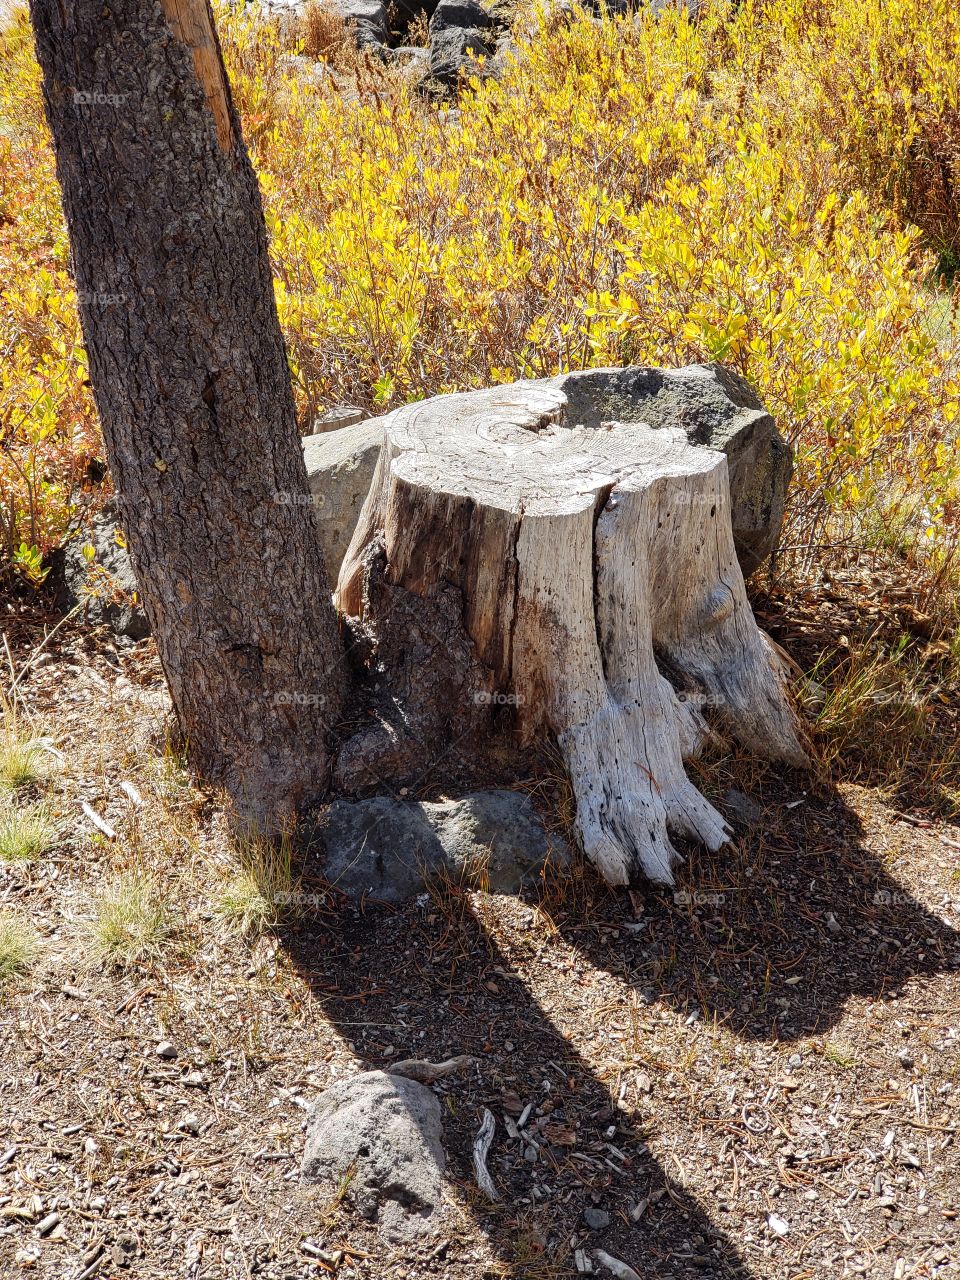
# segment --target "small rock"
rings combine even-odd
[[[409,803],[382,796],[356,802],[335,800],[317,834],[325,847],[324,873],[327,880],[352,900],[370,896],[382,901],[399,902],[416,896],[445,873],[455,883],[469,883],[479,870],[485,890],[492,893],[514,893],[525,883],[536,882],[548,857],[555,866],[565,863],[569,856],[567,849],[550,838],[528,797],[511,790],[493,790],[472,793],[454,801]]]
[[[842,928],[832,912],[828,912],[825,917],[825,922],[828,932],[835,936],[842,933]]]
[[[180,1119],[177,1125],[178,1129],[196,1136],[200,1134],[200,1125],[199,1118],[193,1114],[188,1114]]]
[[[441,1103],[429,1088],[410,1079],[372,1070],[332,1085],[313,1104],[307,1118],[307,1136],[302,1168],[304,1177],[338,1187],[348,1178],[349,1196],[360,1213],[375,1223],[389,1240],[408,1241],[422,1235],[435,1235],[443,1209],[442,1178],[446,1163],[442,1143]]]
[[[602,1230],[609,1226],[611,1221],[611,1217],[609,1213],[603,1210],[591,1207],[584,1210],[583,1218],[586,1224],[592,1231]]]
[[[175,1045],[169,1041],[162,1041],[156,1047],[155,1051],[156,1055],[162,1059],[169,1060],[175,1059],[178,1055],[178,1051]]]
[[[639,1072],[635,1079],[636,1086],[638,1091],[645,1094],[650,1094],[652,1090],[652,1081],[650,1076],[644,1072]]]
[[[748,829],[754,828],[762,820],[762,809],[747,795],[738,789],[730,788],[725,793],[723,799],[723,805],[725,812],[741,826]]]
[[[775,1214],[769,1214],[767,1220],[767,1224],[771,1232],[778,1237],[784,1237],[790,1232],[790,1225],[787,1220]]]
[[[314,420],[312,434],[317,434],[325,432],[354,426],[366,420],[369,415],[362,409],[350,405],[338,405],[321,414]]]

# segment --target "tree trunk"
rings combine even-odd
[[[341,707],[344,678],[334,612],[324,580],[283,343],[276,312],[259,191],[241,136],[207,0],[30,0],[32,17],[71,245],[90,375],[133,563],[184,738],[195,766],[206,778],[226,786],[242,814],[273,827],[290,809],[322,792],[328,773],[326,731]]]
[[[801,766],[808,762],[774,650],[753,619],[733,544],[726,458],[719,452],[689,444],[683,430],[615,422],[592,428],[564,425],[566,398],[557,388],[520,384],[481,392],[443,397],[399,410],[386,419],[385,441],[364,510],[341,569],[337,596],[342,610],[355,616],[386,597],[392,611],[389,619],[362,619],[371,635],[399,625],[395,598],[369,589],[370,576],[382,571],[393,588],[424,600],[421,618],[444,616],[432,603],[456,588],[462,595],[462,622],[490,682],[484,699],[515,704],[525,738],[550,730],[562,749],[576,798],[576,828],[585,851],[611,884],[630,883],[641,873],[668,883],[676,856],[669,833],[693,837],[715,850],[730,836],[725,820],[689,781],[682,766],[708,733],[705,710],[755,753]],[[463,681],[463,706],[447,709],[448,723],[469,722],[478,678]]]

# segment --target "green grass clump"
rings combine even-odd
[[[25,809],[19,809],[13,806],[0,807],[0,861],[9,863],[30,861],[41,857],[51,848],[56,838],[56,828],[45,806],[38,805]]]
[[[39,946],[36,934],[31,925],[19,915],[9,911],[0,911],[0,984],[5,983],[28,969],[33,960]]]
[[[247,935],[258,935],[274,927],[293,912],[297,888],[292,867],[292,848],[289,839],[282,839],[279,844],[263,839],[247,841],[240,850],[240,869],[226,881],[216,903],[217,913],[223,920]]]
[[[5,729],[0,736],[0,792],[11,792],[29,784],[43,780],[47,772],[47,763],[45,755],[41,748],[19,736],[15,729]]]
[[[103,961],[117,967],[126,967],[159,959],[171,943],[174,932],[170,911],[154,881],[144,873],[127,871],[120,874],[113,883],[95,899],[91,932],[95,951]]]

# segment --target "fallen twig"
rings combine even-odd
[[[601,1250],[596,1248],[594,1255],[597,1261],[620,1280],[640,1280],[639,1274],[625,1263]]]
[[[425,1060],[414,1059],[404,1060],[389,1066],[389,1073],[411,1079],[423,1084],[431,1084],[444,1077],[465,1071],[475,1064],[476,1059],[468,1055],[461,1055],[446,1060],[438,1064],[431,1063]]]
[[[495,1132],[496,1121],[490,1109],[484,1108],[482,1124],[473,1145],[473,1158],[477,1181],[481,1189],[490,1200],[495,1202],[499,1200],[499,1196],[487,1167],[486,1163]]]

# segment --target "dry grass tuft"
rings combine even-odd
[[[0,807],[0,862],[11,863],[29,861],[40,857],[49,850],[56,840],[57,830],[46,807],[40,804],[26,809],[20,809],[9,805]]]
[[[32,926],[19,914],[8,911],[0,911],[0,984],[4,983],[28,969],[39,947],[37,936]]]
[[[216,903],[217,914],[228,924],[246,936],[256,937],[275,927],[294,913],[300,894],[299,880],[293,874],[292,841],[286,837],[277,842],[258,837],[245,841],[238,850],[240,867],[224,884]]]
[[[352,41],[351,36],[341,15],[335,10],[319,0],[312,0],[304,10],[301,22],[303,53],[312,58],[335,62]]]
[[[113,966],[123,968],[159,959],[172,942],[174,931],[170,910],[159,888],[152,878],[139,871],[127,871],[120,874],[112,885],[94,900],[94,915],[90,928],[94,949],[101,960]]]
[[[32,740],[33,736],[17,718],[12,709],[4,703],[0,720],[0,793],[12,791],[44,780],[49,771],[47,754]]]

